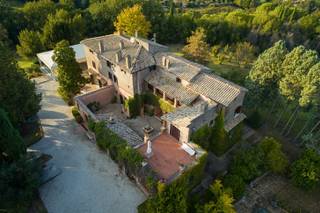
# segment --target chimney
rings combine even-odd
[[[162,64],[165,68],[166,66],[166,57],[164,55],[162,58]]]
[[[208,104],[207,102],[203,102],[205,103],[201,103],[201,111],[204,112],[207,110]]]
[[[115,57],[116,55],[116,63],[119,63],[121,59],[121,51],[117,51]]]
[[[157,43],[155,42],[157,42],[156,39],[156,33],[154,33],[153,36],[153,42]]]
[[[132,56],[128,55],[126,57],[126,65],[129,70],[131,67],[131,57]]]
[[[138,31],[136,29],[135,34],[135,38],[138,38]]]
[[[121,39],[119,43],[120,50],[122,50],[124,47],[124,43]]]
[[[104,52],[104,47],[103,40],[100,40],[98,45],[99,47],[99,52],[102,53]]]
[[[166,64],[165,65],[168,70],[170,66],[170,61],[167,57],[166,59]]]

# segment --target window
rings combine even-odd
[[[176,79],[176,82],[181,83],[181,80],[178,76]]]
[[[242,111],[242,107],[240,106],[238,107],[237,107],[235,111],[235,115],[240,114]]]
[[[169,97],[171,96],[166,95],[166,101],[167,101],[171,104],[173,105],[174,103],[174,98]]]
[[[157,70],[156,69],[156,65],[153,65],[149,67],[149,71]]]
[[[157,89],[156,90],[156,95],[162,98],[163,96],[163,92],[161,90]]]
[[[106,61],[108,67],[111,68],[112,64],[110,61]]]
[[[92,61],[92,65],[94,69],[96,69],[96,65],[94,61]]]
[[[108,71],[108,76],[110,80],[113,80],[113,75],[109,72]]]
[[[147,85],[149,90],[153,92],[153,86],[152,85],[148,83],[148,85]]]
[[[117,83],[118,83],[117,78],[118,77],[114,76],[114,82]]]

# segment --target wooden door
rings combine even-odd
[[[171,123],[170,130],[170,135],[171,135],[179,141],[180,137],[180,130],[173,125]]]

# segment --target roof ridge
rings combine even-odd
[[[133,69],[136,64],[137,60],[138,57],[141,51],[142,47],[143,46],[139,44],[139,46],[134,58],[133,63],[132,61],[132,65],[130,69],[130,71],[131,73]]]
[[[115,34],[110,34],[106,35],[100,36],[89,38],[87,38],[80,41],[81,44],[83,41],[88,41],[92,40],[99,39],[107,37],[116,36]]]
[[[235,83],[220,76],[214,73],[211,73],[201,72],[201,74],[208,76],[208,77],[213,79],[218,80],[231,87],[235,88],[239,90],[247,91],[247,89]]]

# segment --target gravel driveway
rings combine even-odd
[[[57,167],[62,169],[62,173],[54,179],[41,186],[40,191],[41,197],[47,208],[49,213],[80,213],[85,212],[100,213],[124,213],[137,212],[136,207],[146,199],[142,192],[124,175],[118,175],[119,171],[117,166],[107,155],[102,152],[91,142],[87,139],[84,132],[73,119],[70,107],[68,107],[56,93],[57,82],[47,79],[47,77],[41,77],[36,79],[38,90],[43,94],[42,109],[39,113],[45,134],[45,137],[39,142],[33,145],[31,148],[52,155],[53,159],[49,160]]]

